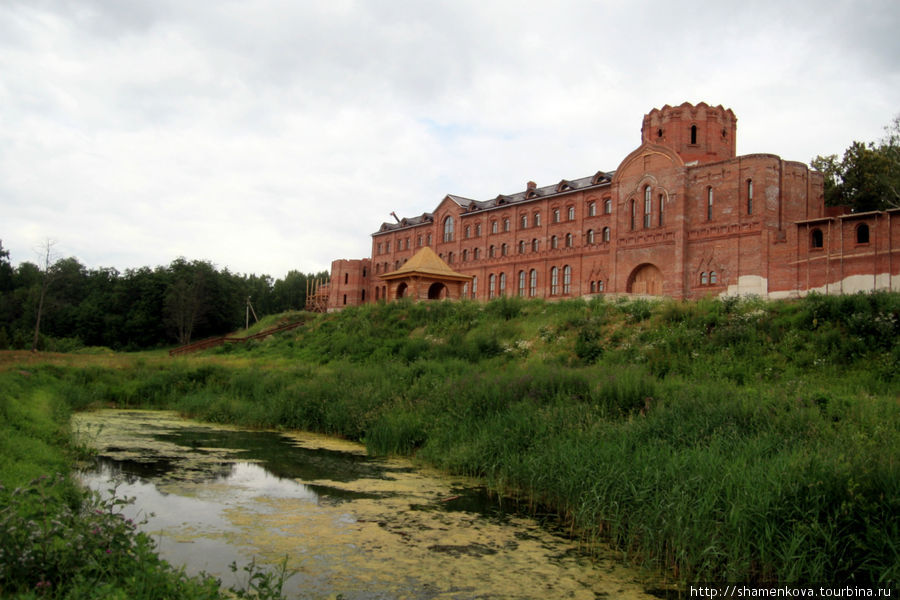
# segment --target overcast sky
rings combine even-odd
[[[36,247],[51,238],[60,257],[74,256],[88,268],[162,266],[179,257],[207,260],[235,272],[283,276],[291,269],[311,272],[330,268],[332,259],[368,257],[372,234],[395,211],[402,217],[433,210],[447,192],[481,200],[523,190],[528,179],[544,185],[612,169],[639,144],[642,116],[654,107],[702,101],[732,109],[738,118],[737,153],[768,152],[805,163],[818,154],[841,154],[853,140],[877,141],[900,108],[900,2],[893,0],[692,1],[666,1],[316,0],[0,0],[0,240],[14,263],[37,260]]]

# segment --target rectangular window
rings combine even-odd
[[[747,214],[752,216],[753,212],[753,184],[752,180],[747,180]]]

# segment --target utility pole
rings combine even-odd
[[[40,326],[45,296],[50,280],[50,272],[52,252],[52,247],[56,243],[48,238],[40,249],[43,260],[43,265],[39,298],[32,347],[32,352],[37,352],[37,347],[39,339]]]
[[[249,295],[246,302],[245,317],[245,329],[249,329],[249,316],[252,311],[253,317],[254,315],[255,322],[260,322],[252,306],[251,299]]]

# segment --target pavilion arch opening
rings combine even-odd
[[[448,290],[445,284],[439,282],[435,282],[429,287],[427,296],[429,300],[435,300],[444,299],[448,297]]]
[[[408,285],[404,282],[398,285],[396,292],[396,298],[401,298],[405,297],[408,293]]]
[[[649,263],[637,266],[629,277],[626,289],[627,293],[649,295],[662,295],[663,283],[663,276],[659,268],[654,265]]]

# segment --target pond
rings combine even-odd
[[[255,431],[190,421],[164,411],[105,410],[75,415],[74,430],[98,450],[96,465],[81,474],[84,484],[103,493],[136,498],[125,510],[126,516],[145,521],[141,528],[153,536],[162,557],[194,574],[205,570],[230,585],[243,579],[228,568],[233,562],[242,567],[252,561],[276,566],[286,557],[288,569],[295,572],[284,587],[288,598],[395,599],[546,598],[652,598],[634,571],[620,565],[613,555],[589,557],[572,541],[550,526],[515,511],[512,503],[492,498],[474,481],[442,474],[401,459],[368,458],[362,445],[314,434]]]

